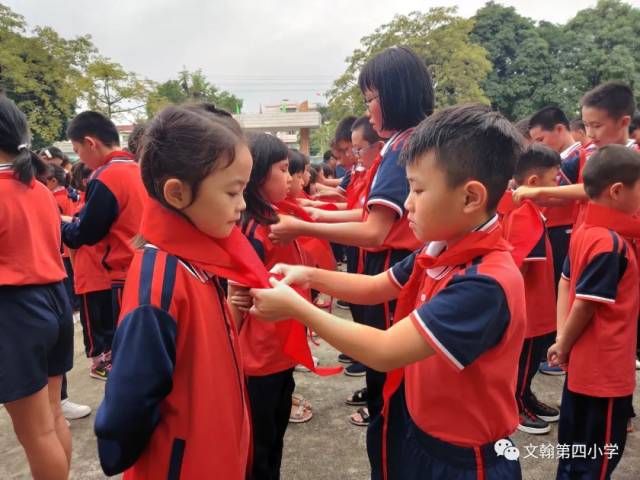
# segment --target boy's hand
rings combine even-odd
[[[242,289],[237,289],[234,293],[229,299],[230,304],[234,306],[239,310],[243,312],[248,312],[253,304],[253,300],[247,287]]]
[[[286,215],[279,215],[279,222],[270,226],[270,231],[269,238],[275,242],[273,243],[286,243],[294,239],[298,236],[298,228],[299,222],[296,218]]]
[[[540,189],[536,187],[521,186],[516,189],[513,193],[513,199],[516,204],[518,204],[526,199],[536,199],[540,193]]]
[[[322,211],[317,208],[313,207],[303,207],[306,212],[312,219],[317,221],[321,216],[320,212]]]
[[[73,222],[73,218],[72,216],[62,215],[61,214],[61,218],[62,222],[70,223]]]
[[[550,366],[559,366],[564,369],[566,369],[569,357],[569,352],[563,344],[561,340],[557,339],[555,343],[548,349],[547,356],[547,360]]]
[[[295,285],[305,289],[310,287],[311,278],[310,277],[312,269],[310,267],[284,264],[278,263],[271,269],[271,273],[284,276],[280,281],[288,285]]]
[[[250,293],[253,298],[253,305],[250,310],[250,313],[264,320],[276,321],[294,317],[299,317],[299,312],[310,304],[294,290],[286,284],[273,278],[269,279],[272,289],[251,289]]]

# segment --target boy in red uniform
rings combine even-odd
[[[141,160],[144,184],[149,195],[140,228],[141,235],[147,243],[135,253],[125,284],[121,317],[113,342],[114,362],[105,388],[105,398],[97,413],[95,427],[101,464],[106,474],[112,475],[126,470],[123,479],[242,479],[247,477],[251,439],[249,411],[236,327],[226,306],[225,296],[219,282],[220,277],[244,281],[242,265],[236,257],[260,263],[235,224],[245,206],[242,191],[249,179],[252,161],[238,124],[233,129],[213,114],[168,106],[147,126]]]
[[[275,270],[285,274],[284,282],[272,281],[273,290],[252,290],[254,313],[268,319],[281,319],[293,314],[335,347],[379,371],[391,371],[385,387],[384,413],[371,422],[369,450],[373,478],[470,479],[485,478],[520,479],[520,467],[512,449],[503,457],[501,448],[518,424],[518,410],[515,398],[517,362],[521,350],[526,320],[524,284],[494,211],[510,180],[521,145],[521,136],[505,118],[484,106],[472,105],[440,110],[419,125],[403,153],[411,190],[405,204],[413,231],[420,240],[430,243],[388,270],[372,277],[281,265]],[[353,302],[366,304],[398,298],[395,323],[387,331],[345,321],[310,306],[286,284],[306,285]]]
[[[559,289],[558,314],[558,337],[548,352],[548,362],[567,367],[567,379],[564,387],[558,436],[559,443],[571,445],[571,452],[582,447],[588,454],[559,460],[558,478],[609,478],[620,459],[625,448],[627,423],[632,411],[631,402],[635,384],[635,347],[639,300],[638,285],[640,281],[634,248],[629,240],[640,238],[640,223],[632,216],[640,207],[640,154],[618,145],[609,145],[598,149],[584,168],[584,184],[591,201],[587,204],[584,224],[573,233],[568,257]]]
[[[524,277],[526,293],[527,315],[527,324],[524,343],[520,357],[516,395],[520,412],[519,430],[533,434],[544,434],[552,430],[547,422],[558,421],[559,411],[539,401],[531,389],[531,383],[541,358],[552,341],[553,333],[556,329],[555,284],[553,274],[553,254],[544,216],[538,206],[527,200],[517,206],[513,203],[511,191],[507,191],[498,207],[498,213],[502,215],[502,223],[505,237],[514,247],[512,254]],[[517,185],[540,186],[555,186],[560,164],[560,156],[548,147],[535,143],[530,145],[518,160],[514,175]]]
[[[119,314],[123,287],[129,265],[133,257],[134,250],[132,241],[139,228],[143,206],[143,201],[146,196],[140,176],[140,169],[132,154],[119,150],[119,138],[116,126],[101,113],[88,111],[77,115],[68,126],[67,133],[80,160],[94,171],[88,183],[84,207],[75,221],[63,222],[62,229],[62,241],[70,248],[76,249],[83,245],[97,245],[103,253],[101,263],[109,273],[111,279],[113,318],[114,326]]]

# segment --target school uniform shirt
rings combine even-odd
[[[397,218],[382,246],[374,248],[366,248],[367,251],[376,252],[387,250],[416,250],[420,245],[409,225],[404,205],[409,193],[409,185],[406,176],[405,168],[398,164],[399,156],[406,141],[413,132],[412,128],[397,133],[388,140],[381,152],[381,159],[372,166],[371,183],[367,187],[366,203],[363,212],[363,222],[368,217],[370,210],[373,206],[381,206],[392,209],[396,214]]]
[[[273,322],[266,322],[258,319],[247,313],[240,331],[240,342],[246,374],[252,376],[264,376],[280,372],[294,367],[298,362],[285,353],[285,346],[282,336],[277,333],[277,324]],[[254,219],[250,219],[242,229],[244,234],[251,244],[268,271],[277,263],[284,263],[294,265],[304,264],[302,250],[296,239],[286,244],[274,244],[268,237],[270,230],[268,226],[258,224]]]
[[[577,172],[574,172],[576,162],[579,162],[580,151],[582,147],[580,142],[576,142],[560,153],[562,162],[560,171],[556,179],[558,185],[569,185],[577,182]],[[577,214],[577,209],[576,202],[572,202],[566,205],[547,207],[542,208],[542,212],[546,220],[546,224],[547,228],[573,225]]]
[[[532,202],[527,200],[518,206],[513,205],[512,191],[507,191],[498,207],[498,212],[503,214],[501,220],[504,238],[513,246],[512,255],[517,266],[526,266],[526,270],[523,275],[526,295],[527,315],[527,326],[525,332],[525,338],[531,338],[540,336],[556,331],[556,299],[554,279],[553,255],[544,217],[539,208]]]
[[[0,231],[0,286],[37,285],[62,281],[66,276],[60,251],[61,240],[60,235],[60,212],[52,193],[42,184],[34,179],[28,186],[16,179],[11,165],[0,165]]]
[[[619,397],[633,394],[635,386],[635,354],[639,298],[638,285],[640,281],[634,248],[624,236],[627,230],[633,227],[637,230],[631,234],[637,239],[640,235],[640,228],[633,217],[589,202],[585,210],[585,221],[581,227],[574,231],[570,244],[569,253],[562,276],[569,281],[570,289],[569,305],[577,299],[595,302],[596,308],[592,319],[571,349],[568,367],[568,389],[573,392],[596,397]]]
[[[144,211],[151,216],[160,211],[160,217],[150,218],[142,235],[159,245],[148,244],[135,253],[125,285],[120,319],[113,342],[113,365],[107,381],[104,400],[98,410],[95,427],[101,464],[106,474],[111,475],[126,470],[123,479],[200,478],[243,479],[247,473],[251,440],[250,421],[242,363],[236,330],[216,275],[204,266],[223,264],[225,252],[216,240],[198,231],[185,220],[155,204]],[[227,262],[226,269],[230,271],[234,264]]]
[[[344,194],[347,190],[351,182],[352,176],[354,172],[355,164],[353,167],[348,170],[347,169],[345,173],[341,178],[341,182],[338,186],[337,188],[340,192]]]
[[[79,295],[98,291],[111,290],[111,279],[109,273],[101,263],[104,253],[101,248],[105,247],[100,243],[93,245],[84,245],[75,250],[72,259],[74,271],[74,292]],[[81,192],[74,214],[78,214],[84,206],[85,194]]]
[[[76,208],[76,202],[70,197],[68,189],[62,186],[60,186],[55,189],[52,192],[58,206],[61,215],[70,216],[74,215]],[[69,248],[62,244],[62,253],[63,257],[68,258],[69,256]]]
[[[104,252],[100,262],[109,273],[112,282],[120,282],[124,280],[134,252],[132,241],[138,232],[143,208],[143,202],[147,195],[141,180],[139,167],[130,153],[118,151],[110,154],[103,165],[94,171],[87,185],[86,202],[76,221],[62,224],[62,239],[68,247],[76,249],[83,245],[95,245],[101,242],[100,249]]]
[[[417,297],[414,301],[415,309],[407,316],[436,354],[404,368],[406,402],[411,419],[425,433],[445,442],[464,447],[477,447],[513,434],[519,420],[515,396],[518,360],[522,346],[526,319],[526,312],[523,280],[504,239],[498,219],[494,217],[476,232],[472,232],[449,250],[443,242],[433,242],[420,252],[437,261],[439,256],[450,255],[464,259],[424,270],[418,251],[388,270],[389,278],[400,288],[405,287],[414,295],[411,283],[417,280]],[[404,315],[402,291],[396,313]],[[474,251],[487,244],[486,250],[477,257]]]

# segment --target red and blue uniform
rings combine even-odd
[[[125,286],[121,316],[113,343],[113,366],[106,384],[105,398],[98,411],[95,426],[101,463],[106,474],[111,475],[126,470],[123,479],[188,478],[218,478],[241,479],[247,476],[251,443],[250,420],[238,337],[216,274],[234,275],[230,245],[207,236],[181,217],[150,200],[145,210],[141,234],[151,243],[135,253]],[[243,238],[238,231],[234,241],[237,249]]]
[[[630,215],[589,202],[585,209],[584,223],[573,233],[563,276],[569,283],[569,307],[577,299],[597,303],[594,315],[570,351],[562,403],[558,437],[559,442],[567,445],[582,444],[600,451],[586,458],[560,459],[557,478],[574,478],[580,475],[591,478],[608,478],[621,458],[625,446],[627,422],[632,413],[631,401],[636,379],[635,362],[638,311],[640,298],[638,290],[640,279],[634,248],[628,238],[640,239],[640,223]],[[616,445],[616,454],[610,457],[602,453],[606,445]]]
[[[517,364],[525,331],[526,313],[523,279],[510,253],[510,246],[503,238],[500,224],[496,216],[449,249],[444,242],[433,242],[387,271],[391,280],[401,289],[396,313],[411,321],[435,353],[427,358],[390,373],[385,389],[385,412],[371,425],[368,445],[374,478],[437,478],[460,479],[500,478],[509,479],[520,478],[520,463],[495,454],[494,443],[512,434],[519,420],[515,397]]]
[[[0,252],[0,355],[0,403],[10,402],[34,394],[46,385],[49,377],[61,375],[71,369],[73,358],[73,327],[72,314],[67,295],[62,281],[66,276],[60,251],[60,212],[52,193],[38,181],[32,180],[28,186],[16,179],[11,165],[0,165],[0,241],[2,245]]]

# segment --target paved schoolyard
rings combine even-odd
[[[330,378],[320,378],[311,374],[296,373],[297,390],[313,403],[314,417],[309,423],[296,425],[290,424],[285,440],[285,448],[282,472],[282,480],[365,480],[370,476],[365,451],[365,429],[348,424],[348,416],[355,408],[344,405],[344,399],[355,389],[364,385],[364,378],[350,378],[341,374]],[[560,453],[556,450],[557,433],[555,427],[548,436],[532,436],[517,432],[513,438],[520,449],[524,480],[548,480],[555,477],[555,456]],[[72,422],[73,448],[72,473],[71,478],[89,480],[106,478],[101,470],[97,458],[92,416]],[[82,350],[82,337],[80,325],[76,324],[76,345],[75,365],[69,376],[69,397],[76,402],[89,404],[95,411],[103,395],[104,383],[88,377],[88,365]],[[8,415],[2,407],[0,411],[0,480],[29,478],[29,472],[25,457],[14,436]],[[624,456],[613,477],[622,480],[640,479],[640,431],[629,434]],[[534,381],[534,388],[541,400],[554,405],[559,403],[563,378],[537,375]],[[336,351],[321,340],[320,346],[313,349],[324,365],[336,364]],[[636,394],[635,407],[640,413],[640,404]],[[339,315],[348,317],[344,310],[335,309]],[[640,420],[635,420],[636,431],[640,429]]]

